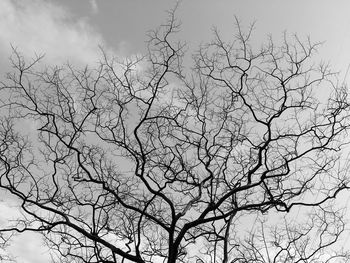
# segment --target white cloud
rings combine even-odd
[[[64,63],[68,60],[73,63],[83,64],[94,63],[99,59],[98,45],[106,46],[103,38],[88,22],[85,18],[75,18],[68,10],[49,1],[39,0],[34,0],[30,1],[24,0],[0,0],[0,55],[3,57],[9,57],[11,53],[11,44],[19,49],[25,55],[31,57],[36,53],[45,54],[45,63],[60,64]],[[92,8],[97,11],[97,5],[95,1],[90,1]]]
[[[18,263],[40,263],[49,262],[50,256],[48,252],[48,248],[44,247],[40,235],[36,233],[31,232],[27,232],[16,235],[12,240],[9,247],[7,247],[4,251],[0,249],[0,254],[3,254],[15,257]],[[0,194],[5,197],[4,200],[0,200],[0,227],[6,227],[11,220],[21,217],[18,207],[18,203],[13,199],[9,199],[7,194],[1,190]],[[2,263],[10,263],[10,261],[3,260]]]
[[[98,47],[100,44],[108,49],[102,36],[91,26],[86,18],[75,18],[68,10],[49,1],[41,0],[0,0],[0,55],[3,59],[0,62],[0,74],[3,75],[4,71],[8,70],[9,62],[7,59],[11,54],[11,44],[19,50],[27,58],[33,57],[35,53],[40,54],[45,53],[45,63],[58,65],[69,61],[74,64],[82,65],[94,63],[99,59],[100,55]],[[12,245],[6,250],[11,254],[18,257],[18,262],[26,263],[43,262],[49,262],[48,257],[47,248],[44,247],[38,234],[30,233],[24,233],[14,238]],[[18,209],[12,205],[12,201],[4,197],[2,191],[0,194],[4,200],[0,200],[0,226],[4,226],[12,218],[16,218],[20,215]],[[97,6],[95,1],[90,1],[93,11],[97,11]],[[109,52],[116,53],[109,48]]]
[[[98,13],[99,8],[98,10],[97,0],[90,0],[90,4],[92,11],[94,14]]]
[[[11,244],[7,249],[9,254],[15,257],[18,263],[45,263],[50,262],[50,258],[49,250],[44,244],[41,237],[38,233],[29,232],[25,232],[20,234],[14,238]]]

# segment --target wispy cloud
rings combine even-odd
[[[97,0],[90,0],[90,4],[92,11],[94,14],[98,13],[99,9],[98,8]]]
[[[68,60],[73,63],[80,63],[85,64],[97,61],[99,55],[98,50],[99,45],[106,46],[103,38],[88,22],[85,18],[76,18],[66,9],[50,1],[38,0],[26,1],[28,0],[0,0],[0,55],[3,57],[9,57],[11,50],[10,45],[13,45],[26,55],[31,56],[35,53],[46,53],[46,59],[49,63],[58,64],[64,63]],[[97,11],[97,6],[96,1],[90,1],[92,8]]]

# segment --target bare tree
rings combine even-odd
[[[340,234],[345,230],[345,224],[342,219],[342,214],[331,209],[319,209],[313,212],[309,217],[304,218],[304,224],[301,224],[300,218],[297,222],[290,217],[288,219],[284,218],[284,222],[277,224],[266,226],[268,222],[260,221],[256,228],[246,236],[244,240],[241,240],[231,252],[234,259],[232,262],[242,263],[255,262],[268,263],[286,262],[284,263],[307,262],[313,263],[320,262],[349,262],[350,256],[349,252],[341,249],[337,251],[331,251],[327,248],[336,243],[339,239]]]
[[[144,56],[122,59],[114,58],[104,53],[98,68],[81,70],[70,66],[42,68],[41,56],[28,63],[16,49],[12,58],[14,70],[2,84],[1,91],[0,158],[0,189],[18,201],[23,216],[12,225],[1,228],[2,237],[14,232],[33,231],[42,233],[57,262],[197,262],[201,261],[224,262],[310,262],[336,240],[344,228],[333,220],[337,213],[333,212],[331,217],[320,217],[310,225],[272,232],[273,249],[268,243],[262,230],[255,235],[252,231],[245,239],[236,238],[245,221],[259,214],[262,219],[269,210],[292,214],[296,207],[311,207],[321,212],[339,192],[348,188],[344,155],[345,136],[349,126],[348,113],[349,107],[346,90],[334,81],[334,75],[326,64],[315,65],[311,58],[319,45],[294,37],[290,41],[286,35],[279,46],[270,39],[262,48],[254,49],[251,44],[252,27],[244,32],[237,22],[237,31],[232,42],[224,41],[218,32],[214,30],[214,41],[200,47],[193,57],[194,65],[190,70],[183,65],[184,45],[172,39],[180,27],[171,11],[168,22],[149,34],[148,53]],[[300,241],[318,227],[322,230],[327,226],[333,226],[320,234],[321,240],[314,250],[301,251]],[[260,245],[272,252],[255,255]]]

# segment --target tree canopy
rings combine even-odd
[[[349,121],[349,106],[346,87],[336,82],[335,76],[327,64],[316,64],[312,58],[319,44],[286,35],[278,45],[270,38],[257,49],[251,42],[253,27],[243,30],[238,22],[233,39],[226,42],[215,29],[213,41],[201,46],[192,54],[193,62],[191,67],[184,65],[186,44],[174,40],[180,27],[172,11],[164,25],[149,34],[146,55],[127,58],[116,58],[102,52],[101,61],[95,68],[78,69],[71,65],[43,67],[41,56],[28,61],[15,48],[11,61],[14,69],[1,84],[0,165],[0,190],[17,201],[23,216],[0,230],[3,246],[14,232],[33,231],[41,233],[56,262],[321,262],[349,258],[346,252],[326,252],[327,248],[337,241],[344,228],[341,212],[333,209],[332,202],[339,192],[349,188],[345,147]],[[271,213],[287,215],[283,221],[269,227],[264,219]],[[313,215],[291,219],[301,207]],[[255,231],[246,231],[244,226],[255,221]]]

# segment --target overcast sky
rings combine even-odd
[[[127,56],[138,53],[143,52],[146,32],[161,24],[166,18],[165,10],[172,8],[175,4],[175,0],[29,0],[0,0],[0,72],[2,76],[9,68],[8,58],[11,53],[11,45],[21,51],[26,57],[32,57],[36,53],[45,55],[46,63],[53,64],[61,64],[69,61],[74,64],[81,65],[97,63],[99,56],[99,45],[118,56]],[[297,33],[301,37],[310,36],[313,41],[326,41],[319,52],[320,57],[334,65],[334,69],[345,72],[350,61],[350,0],[329,1],[325,0],[296,0],[292,1],[272,0],[183,0],[178,11],[178,17],[182,22],[182,30],[178,37],[188,43],[190,51],[199,44],[210,40],[212,27],[216,26],[226,38],[235,33],[233,19],[235,15],[241,20],[243,25],[247,25],[256,20],[255,41],[258,43],[265,39],[267,34],[271,34],[277,41],[285,30],[291,34]],[[30,235],[24,235],[15,242],[10,251],[19,257],[19,262],[26,263],[36,263],[47,262],[47,257],[44,250],[37,239]],[[7,202],[0,202],[0,214],[15,214]],[[4,215],[0,220],[5,220]]]
[[[143,51],[146,32],[160,24],[165,20],[166,16],[165,10],[174,7],[174,0],[36,0],[0,0],[0,54],[3,59],[0,63],[1,69],[5,69],[8,64],[6,59],[10,54],[11,44],[30,57],[37,53],[45,53],[47,62],[58,64],[63,63],[68,60],[73,63],[95,63],[98,59],[98,46],[100,45],[118,55],[128,55]],[[234,33],[234,14],[246,25],[256,20],[255,41],[262,41],[267,34],[272,34],[275,39],[280,38],[283,31],[287,30],[290,34],[297,33],[302,37],[310,35],[314,41],[326,41],[320,52],[325,60],[331,61],[337,70],[347,66],[350,59],[350,18],[348,13],[350,2],[346,0],[329,1],[313,0],[286,1],[276,0],[246,0],[242,1],[224,0],[183,0],[177,14],[182,23],[182,32],[178,35],[182,40],[186,40],[190,48],[195,48],[198,43],[210,40],[212,27],[215,26],[227,37]]]

